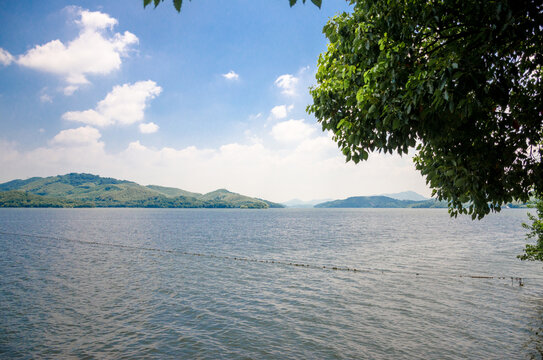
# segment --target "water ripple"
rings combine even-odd
[[[286,210],[254,211],[230,210],[54,209],[0,210],[0,335],[0,357],[15,358],[325,358],[419,359],[508,358],[539,357],[542,349],[543,310],[541,265],[516,261],[515,256],[522,250],[524,235],[520,223],[525,220],[525,211],[511,211],[476,222],[449,219],[443,211],[371,210]],[[525,286],[520,287],[511,277],[523,277]],[[334,271],[333,267],[362,271]]]

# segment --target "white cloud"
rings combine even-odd
[[[271,114],[273,118],[278,119],[282,119],[286,117],[287,117],[287,107],[284,105],[278,105],[271,109]]]
[[[82,28],[95,31],[107,28],[111,29],[118,24],[118,21],[106,14],[100,12],[80,11],[81,19],[76,21]]]
[[[231,70],[231,71],[225,74],[222,74],[222,76],[228,80],[238,80],[239,78],[239,74],[238,74]]]
[[[76,146],[93,144],[97,144],[101,136],[100,132],[96,129],[89,126],[85,126],[74,129],[62,130],[49,142],[54,145],[71,146],[76,145]]]
[[[11,61],[12,63],[14,59],[13,57],[9,52],[2,48],[0,48],[0,64],[7,66],[11,64]]]
[[[135,84],[125,84],[121,86],[115,86],[107,96],[97,104],[96,108],[82,111],[72,111],[64,113],[61,117],[65,120],[74,121],[100,127],[103,127],[115,124],[128,125],[143,121],[144,117],[144,112],[148,101],[161,94],[162,88],[153,81],[148,80],[134,83]]]
[[[277,141],[287,143],[298,143],[308,139],[313,135],[316,129],[312,126],[306,123],[305,123],[303,119],[299,120],[294,120],[292,119],[287,121],[281,122],[273,126],[271,134]]]
[[[91,109],[92,110],[79,111],[75,111],[67,112],[62,115],[62,119],[66,120],[79,122],[89,124],[95,126],[104,127],[113,124],[113,121],[104,117],[103,115],[96,111]]]
[[[281,89],[282,94],[289,96],[293,96],[297,95],[297,85],[300,79],[290,74],[285,74],[280,76],[276,79],[274,83],[277,87]]]
[[[288,112],[289,112],[293,109],[294,105],[288,105],[290,106],[282,105],[278,105],[271,109],[271,117],[275,119],[282,119],[287,117]]]
[[[254,114],[249,115],[249,120],[254,120],[258,119],[262,117],[262,113],[258,112],[260,113]]]
[[[206,192],[221,188],[274,201],[284,201],[295,198],[308,200],[318,198],[344,198],[349,196],[388,193],[410,189],[425,195],[430,194],[424,180],[416,170],[409,156],[403,157],[380,154],[371,154],[370,159],[357,165],[347,163],[330,136],[320,133],[314,133],[297,123],[301,128],[313,135],[295,144],[291,143],[277,147],[264,140],[245,143],[236,142],[213,148],[199,148],[192,146],[179,148],[165,147],[157,149],[146,146],[139,141],[133,141],[120,153],[107,153],[98,130],[88,126],[77,129],[63,130],[52,139],[49,145],[28,151],[17,151],[15,143],[0,141],[0,182],[34,176],[46,176],[71,172],[87,172],[135,181],[142,184],[156,184],[175,187],[198,192]]]
[[[51,96],[47,94],[46,95],[45,93],[40,96],[40,101],[43,103],[52,103],[53,100]]]
[[[150,123],[144,123],[139,125],[139,131],[144,134],[149,134],[157,132],[159,128],[159,126],[152,122],[148,122]]]
[[[63,89],[63,93],[67,96],[73,95],[79,88],[79,86],[73,85],[68,85]]]
[[[90,83],[86,75],[105,75],[120,68],[122,57],[126,56],[131,44],[138,43],[138,38],[127,30],[123,34],[117,33],[109,35],[106,29],[112,29],[118,22],[107,14],[79,9],[80,19],[75,21],[81,29],[77,38],[65,44],[58,40],[53,40],[45,44],[36,46],[23,55],[19,56],[17,63],[23,66],[61,76],[68,84],[64,90],[65,94],[69,95],[78,89],[80,85]]]

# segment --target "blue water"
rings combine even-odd
[[[391,359],[540,358],[543,347],[543,264],[517,261],[526,239],[520,223],[527,221],[526,210],[508,210],[475,222],[466,218],[450,219],[445,209],[276,209],[265,210],[203,209],[0,209],[0,358],[254,358]]]

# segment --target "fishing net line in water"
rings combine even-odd
[[[465,278],[485,280],[510,280],[512,285],[524,286],[524,281],[529,278],[524,277],[510,276],[467,275],[458,275],[430,274],[421,272],[397,271],[393,270],[362,268],[357,268],[345,266],[308,264],[303,262],[271,259],[261,259],[238,256],[221,255],[206,253],[191,252],[187,251],[171,249],[164,249],[131,245],[107,243],[38,234],[32,234],[8,232],[0,231],[0,235],[15,236],[25,239],[37,239],[50,240],[98,246],[131,250],[136,251],[144,251],[160,253],[175,254],[184,256],[201,257],[213,259],[231,260],[232,261],[254,263],[271,264],[283,266],[290,266],[300,268],[315,269],[329,271],[338,271],[364,274],[365,273],[388,275],[392,274],[397,275],[399,274],[430,278],[445,277]]]

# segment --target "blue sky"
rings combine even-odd
[[[327,48],[322,28],[330,16],[350,9],[344,0],[326,0],[320,10],[310,3],[289,7],[287,0],[261,1],[239,0],[185,1],[180,15],[175,11],[170,1],[144,10],[141,1],[7,1],[0,4],[0,165],[0,181],[37,176],[48,176],[70,172],[87,172],[150,184],[173,186],[192,191],[205,192],[220,188],[273,200],[337,198],[412,190],[428,196],[424,180],[415,170],[410,157],[372,154],[369,161],[358,165],[346,164],[330,135],[322,132],[317,121],[304,110],[311,101],[307,88],[313,84],[318,55]]]

